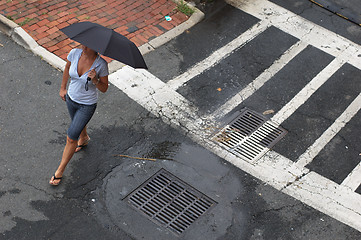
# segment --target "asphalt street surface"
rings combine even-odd
[[[183,129],[170,126],[144,108],[113,85],[100,98],[96,112],[89,125],[90,143],[82,152],[75,154],[66,171],[61,186],[51,187],[48,182],[59,163],[65,142],[69,118],[65,104],[58,95],[62,74],[37,56],[14,43],[11,39],[0,33],[0,99],[0,163],[0,208],[2,216],[0,220],[0,239],[269,239],[361,239],[360,232],[274,188],[236,167],[209,151],[187,136]],[[224,59],[216,66],[176,90],[197,106],[201,114],[210,114],[266,69],[288,48],[296,42],[296,38],[272,26],[247,44]],[[208,8],[205,20],[169,43],[145,56],[150,72],[166,82],[184,72],[198,62],[258,22],[256,18],[221,1],[217,1]],[[179,237],[163,226],[156,223],[131,207],[126,197],[161,169],[165,169],[216,202],[215,206],[193,223]],[[289,130],[286,138],[273,149],[294,160],[306,149],[355,97],[360,91],[360,84],[351,82],[358,80],[360,71],[349,65],[345,65],[306,105],[306,110],[300,110],[282,125]],[[330,55],[312,46],[308,46],[264,88],[237,106],[233,111],[248,107],[260,112],[270,109],[278,110],[334,58]],[[352,157],[335,173],[335,163],[328,162],[328,155],[346,156],[345,144],[354,152],[359,149],[356,131],[360,118],[358,114],[323,151],[310,165],[313,170],[339,184],[356,164]],[[307,131],[310,117],[321,131],[305,137],[300,129]],[[339,98],[328,101],[327,93],[336,89],[341,92]],[[351,85],[341,85],[338,74],[350,78]],[[300,74],[306,76],[300,81],[290,82],[291,77]],[[318,111],[337,105],[332,113]],[[281,89],[271,89],[276,85],[282,87],[282,97],[275,93]],[[146,159],[124,158],[117,155],[124,155]],[[351,39],[356,34],[356,30],[347,33]],[[216,87],[223,90],[216,95]]]

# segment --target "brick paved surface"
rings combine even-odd
[[[187,16],[177,10],[177,5],[171,0],[25,0],[0,0],[0,13],[18,24],[40,45],[61,58],[65,59],[69,51],[73,48],[79,45],[68,38],[59,29],[80,21],[89,21],[94,22],[115,30],[132,40],[138,47],[187,20]],[[164,19],[166,15],[172,16],[172,20],[168,22]]]

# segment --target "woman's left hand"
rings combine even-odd
[[[90,77],[91,78],[94,83],[94,80],[97,81],[96,77],[97,73],[95,70],[96,69],[93,69],[89,72],[88,77]]]

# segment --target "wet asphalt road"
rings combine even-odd
[[[0,73],[0,142],[1,161],[0,176],[0,208],[2,216],[0,222],[0,239],[176,239],[174,235],[166,229],[155,224],[129,206],[123,198],[162,167],[216,201],[216,206],[190,226],[179,239],[357,239],[361,236],[359,232],[274,189],[231,165],[193,142],[181,131],[170,127],[152,115],[115,87],[110,85],[108,92],[101,95],[97,110],[89,125],[90,144],[83,152],[76,154],[70,163],[61,185],[56,188],[49,186],[48,181],[58,165],[65,142],[69,119],[65,104],[58,95],[62,74],[30,52],[17,45],[1,33],[0,38]],[[221,4],[223,13],[207,20],[205,24],[218,25],[221,31],[214,35],[223,38],[222,30],[228,32],[233,29],[222,16],[227,16],[233,19],[242,18],[247,26],[254,22],[251,16],[241,15],[230,7]],[[146,56],[152,73],[163,76],[175,70],[172,61],[160,66],[158,54],[163,54],[166,50],[162,48]],[[190,57],[181,64],[192,64],[201,53],[189,48],[181,55]],[[147,158],[157,158],[155,162],[114,156],[119,154]],[[267,33],[288,43],[293,38],[282,38],[276,30]],[[190,88],[178,90],[183,94],[192,96]],[[207,31],[207,25],[199,24],[197,28]],[[210,43],[210,51],[217,48]],[[172,57],[173,62],[181,60]]]

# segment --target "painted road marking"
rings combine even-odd
[[[361,195],[355,192],[351,191],[349,186],[340,185],[297,164],[283,156],[275,152],[269,152],[255,164],[249,162],[241,159],[227,151],[217,144],[210,140],[210,132],[206,131],[207,127],[216,124],[208,119],[203,119],[196,114],[197,110],[190,102],[159,79],[148,72],[143,70],[135,70],[125,66],[124,68],[109,76],[110,82],[116,86],[154,115],[161,118],[164,122],[172,126],[183,129],[188,137],[232,164],[237,167],[281,191],[288,194],[305,203],[339,220],[360,231],[361,231]],[[354,182],[356,180],[349,178],[350,182]]]
[[[311,97],[312,94],[316,92],[318,88],[319,88],[338,70],[343,66],[344,62],[336,58],[317,75],[289,102],[279,111],[273,116],[271,120],[280,124],[281,124],[293,114],[301,105],[305,103],[307,99]]]
[[[215,126],[215,122],[205,116],[198,116],[196,107],[174,90],[189,80],[214,65],[232,52],[232,51],[219,58],[208,59],[201,71],[199,63],[189,72],[174,79],[166,84],[145,70],[136,70],[126,67],[109,76],[110,82],[116,86],[154,115],[160,117],[165,123],[182,128],[191,139],[236,166],[267,183],[279,190],[361,231],[361,195],[353,191],[360,180],[360,164],[352,171],[342,184],[338,184],[306,168],[306,161],[312,161],[313,157],[301,158],[295,163],[289,159],[275,152],[270,151],[256,163],[250,163],[239,158],[224,149],[210,139],[210,131],[205,130],[210,126]],[[361,70],[361,62],[357,56],[361,51],[361,47],[354,43],[308,21],[274,4],[264,0],[253,0],[246,3],[242,1],[231,1],[240,9],[261,19],[262,26],[274,26],[300,39],[300,44],[284,56],[283,62],[274,63],[272,71],[277,72],[290,60],[309,44],[314,46],[334,56],[336,59],[323,70],[298,94],[282,109],[273,117],[278,121],[282,122],[315,92],[314,87],[318,88],[336,71],[347,62]],[[361,93],[319,139],[320,146],[312,145],[312,155],[322,149],[332,138],[356,113],[360,107]],[[265,81],[270,78],[265,74],[259,76],[260,82]],[[232,107],[222,106],[225,115]],[[240,48],[236,45],[228,46],[228,50]],[[261,30],[254,26],[254,30]],[[218,109],[215,113],[222,113]],[[222,55],[221,50],[218,54]]]
[[[341,185],[348,187],[353,191],[355,191],[361,184],[361,162],[360,162],[347,177],[342,183]]]
[[[263,72],[254,80],[249,84],[244,89],[234,96],[208,117],[215,119],[219,118],[233,109],[249,97],[260,88],[279,71],[290,61],[302,51],[307,47],[307,44],[302,42],[298,42],[292,46],[278,59],[267,69]]]
[[[292,12],[266,0],[225,0],[230,4],[247,13],[261,20],[267,22],[271,25],[315,47],[335,57],[339,57],[343,61],[352,65],[361,70],[361,60],[358,56],[361,52],[361,46],[335,33],[313,23]]]
[[[198,63],[184,73],[167,82],[172,89],[176,90],[188,81],[192,79],[203,72],[217,64],[220,61],[228,56],[238,48],[242,47],[263,32],[268,28],[268,26],[265,21],[260,21],[252,27],[235,39],[226,45],[212,53],[209,57]]]
[[[334,136],[351,120],[353,116],[357,114],[361,107],[361,92],[347,108],[334,122],[312,145],[299,157],[296,163],[299,167],[304,167],[308,164],[312,162],[312,161],[326,145],[327,143],[331,141]]]

